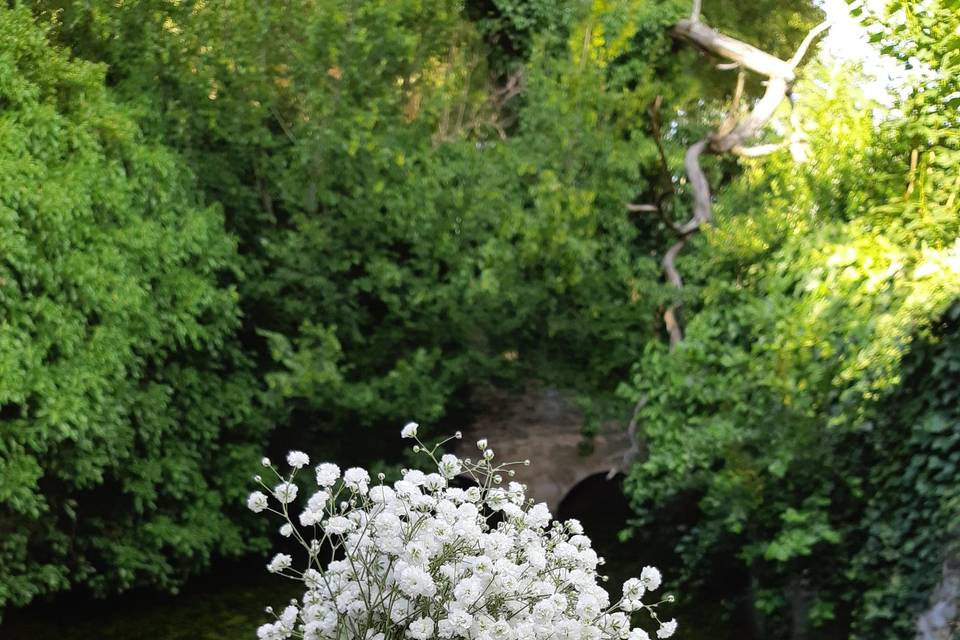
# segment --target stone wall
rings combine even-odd
[[[531,460],[530,466],[516,466],[513,479],[528,485],[528,496],[538,501],[545,501],[554,513],[564,496],[579,482],[594,474],[609,471],[619,460],[626,445],[625,437],[614,429],[591,438],[588,456],[584,455],[583,416],[568,398],[555,389],[533,389],[518,395],[490,394],[479,399],[485,408],[480,418],[464,431],[464,438],[455,450],[458,456],[476,458],[479,452],[475,444],[479,438],[487,438],[499,462]]]

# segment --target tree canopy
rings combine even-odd
[[[238,269],[235,238],[225,232],[220,205],[206,204],[191,171],[175,153],[146,139],[129,110],[108,95],[102,65],[75,59],[48,41],[49,26],[39,26],[27,10],[0,10],[0,88],[2,144],[0,148],[0,255],[0,351],[2,426],[0,447],[0,553],[0,604],[26,604],[36,595],[83,582],[98,590],[124,588],[150,580],[166,582],[174,575],[203,567],[213,548],[232,554],[247,548],[236,503],[242,495],[230,477],[245,473],[264,431],[251,410],[257,384],[236,336],[241,321],[235,281]]]
[[[435,428],[471,416],[473,390],[547,384],[572,393],[586,412],[585,438],[603,422],[630,423],[637,446],[624,485],[636,513],[624,544],[643,544],[654,531],[676,541],[677,590],[695,602],[719,567],[733,570],[729,607],[746,598],[758,635],[801,638],[812,629],[842,637],[899,638],[910,632],[958,538],[960,439],[957,328],[960,317],[960,122],[960,11],[955,0],[891,1],[874,12],[858,8],[876,46],[910,74],[890,106],[875,103],[858,88],[863,70],[809,54],[796,62],[775,106],[746,137],[766,155],[709,150],[759,108],[777,78],[731,68],[690,35],[690,5],[684,0],[293,0],[289,2],[38,0],[0,9],[0,494],[0,609],[75,586],[106,593],[146,584],[172,588],[216,558],[263,548],[265,533],[240,516],[244,486],[263,450],[284,451],[288,442],[366,463],[398,458],[376,438],[412,418]],[[787,61],[823,15],[813,3],[705,1],[697,23]],[[700,140],[706,149],[693,176],[688,151]]]

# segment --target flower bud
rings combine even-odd
[[[261,461],[261,465],[266,468],[271,466],[271,462],[269,458],[267,457],[263,457]]]
[[[477,445],[478,449],[483,450],[487,449],[487,439],[484,438],[477,441]]]

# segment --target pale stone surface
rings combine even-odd
[[[583,417],[573,404],[558,391],[551,389],[539,389],[512,396],[495,394],[482,398],[487,410],[474,424],[464,430],[464,437],[456,449],[457,455],[476,459],[480,453],[475,444],[478,439],[486,438],[495,452],[497,462],[531,460],[530,466],[515,466],[516,475],[511,479],[528,485],[528,496],[538,501],[546,502],[554,514],[564,496],[579,482],[594,474],[607,472],[616,465],[627,446],[625,435],[614,427],[592,439],[593,449],[589,456],[581,455]]]
[[[951,640],[960,636],[960,555],[954,553],[944,562],[942,578],[931,598],[931,607],[918,618],[916,640]]]

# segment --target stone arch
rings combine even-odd
[[[592,437],[590,451],[583,451],[583,416],[562,393],[554,389],[536,389],[514,396],[492,395],[483,401],[489,408],[465,431],[463,440],[457,445],[456,453],[462,457],[476,457],[479,453],[475,445],[476,439],[487,438],[499,461],[531,460],[531,465],[515,467],[516,474],[512,479],[527,485],[529,498],[546,503],[554,513],[562,500],[575,485],[593,475],[609,472],[619,460],[626,445],[626,436],[615,429]]]

